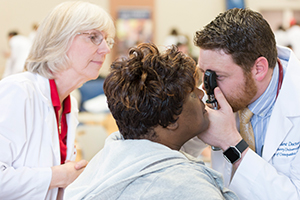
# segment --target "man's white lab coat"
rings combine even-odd
[[[222,173],[226,184],[237,194],[240,199],[245,199],[256,200],[260,199],[265,200],[274,199],[287,200],[294,199],[292,200],[300,199],[300,133],[300,63],[294,54],[288,48],[278,47],[278,56],[282,63],[284,70],[284,77],[281,89],[273,109],[266,134],[262,157],[249,149],[231,180],[232,166],[223,156],[223,151],[212,151],[212,168]],[[196,144],[199,139],[195,138],[184,145],[185,149],[195,155],[196,149],[203,144]]]

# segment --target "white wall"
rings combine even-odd
[[[215,18],[219,13],[225,11],[225,0],[156,0],[156,26],[156,39],[155,44],[162,45],[166,37],[170,32],[171,28],[176,28],[182,34],[189,36],[191,45],[193,44],[193,38],[196,31],[201,29],[205,25]],[[195,47],[193,50],[194,54],[199,50]]]
[[[156,9],[155,14],[156,21],[155,28],[155,43],[162,44],[165,38],[173,27],[177,27],[180,32],[189,36],[192,41],[194,33],[212,20],[216,15],[225,10],[225,0],[155,0],[155,5]],[[7,33],[13,29],[18,29],[21,34],[27,35],[30,33],[32,24],[41,21],[53,7],[64,1],[62,0],[0,0],[0,51],[6,50],[8,49],[7,40]],[[296,10],[300,10],[300,0],[246,0],[246,6],[254,10],[260,11],[263,10],[283,10],[287,12],[292,9]],[[109,0],[90,0],[88,1],[102,6],[105,10],[109,11]],[[0,78],[5,64],[4,57],[0,54]],[[105,71],[111,59],[108,57],[103,70]],[[193,51],[197,51],[196,47]]]

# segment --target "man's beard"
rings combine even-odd
[[[236,111],[241,110],[247,107],[257,92],[257,87],[254,80],[251,75],[252,75],[250,72],[248,73],[244,73],[244,83],[240,86],[238,91],[233,94],[228,94],[229,98],[226,97],[227,100],[231,106],[233,110],[233,112],[238,112]]]

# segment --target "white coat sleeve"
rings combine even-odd
[[[22,165],[31,155],[23,153],[28,150],[25,146],[26,143],[32,143],[29,145],[34,145],[39,146],[38,142],[29,137],[32,131],[32,124],[34,124],[33,117],[33,102],[29,95],[30,91],[26,91],[24,84],[4,81],[1,81],[0,88],[0,108],[1,112],[0,117],[0,199],[45,199],[51,181],[52,173],[50,166],[41,168],[35,166],[39,162],[27,164],[27,166]]]
[[[232,190],[236,192],[240,199],[275,199],[288,200],[292,199],[295,200],[300,199],[299,195],[300,193],[300,152],[298,152],[294,160],[290,163],[283,163],[281,164],[291,165],[289,175],[281,173],[273,166],[258,155],[256,153],[249,149],[242,161],[240,165],[234,175],[229,187]]]

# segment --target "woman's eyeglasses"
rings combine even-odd
[[[89,35],[89,39],[92,40],[90,41],[96,45],[100,45],[102,42],[104,38],[101,32],[97,32],[85,33],[79,33],[81,32],[77,33],[78,35],[82,34],[86,34]],[[109,38],[105,39],[105,40],[109,48],[112,49],[114,44],[114,40],[112,38]]]

